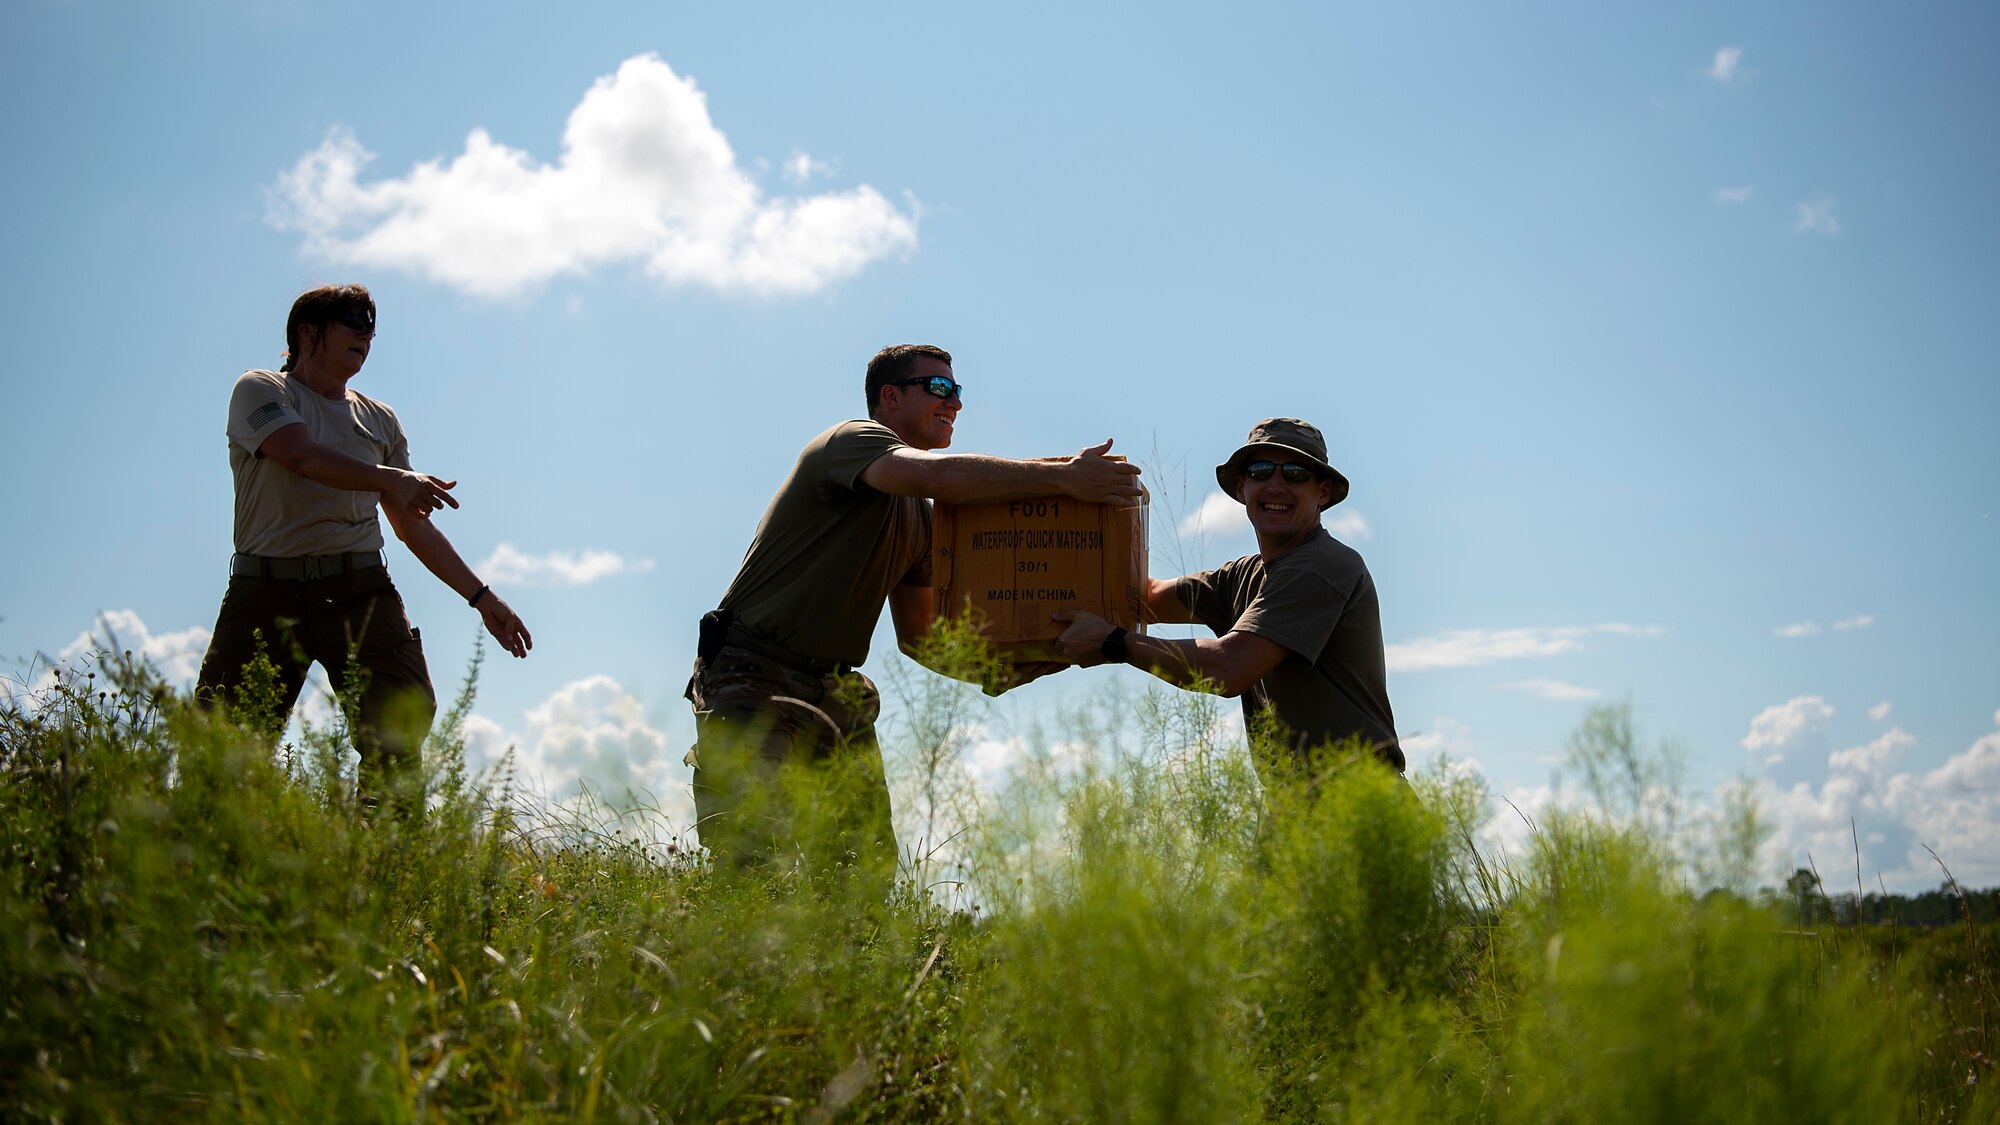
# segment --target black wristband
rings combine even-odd
[[[483,585],[466,601],[469,606],[476,608],[479,602],[490,590],[490,586]]]
[[[1127,662],[1128,657],[1126,639],[1128,631],[1121,627],[1114,627],[1101,643],[1100,651],[1107,661],[1122,664]]]

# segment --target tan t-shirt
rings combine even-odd
[[[810,441],[768,507],[738,573],[721,602],[739,626],[802,657],[858,665],[865,661],[871,638],[888,594],[897,584],[929,585],[931,517],[929,500],[885,494],[861,482],[860,475],[877,458],[906,443],[880,422],[858,420],[838,424]]]
[[[377,550],[385,544],[377,516],[378,493],[338,489],[305,479],[275,461],[256,455],[266,438],[285,425],[303,423],[314,441],[367,463],[411,469],[406,437],[394,412],[388,406],[349,388],[343,401],[326,399],[285,373],[251,369],[238,378],[230,398],[227,431],[235,494],[234,539],[236,551],[263,556],[283,557]]]
[[[1281,663],[1242,695],[1247,723],[1256,724],[1267,709],[1305,746],[1313,747],[1359,734],[1381,751],[1398,744],[1386,688],[1385,655],[1376,588],[1361,556],[1323,531],[1268,565],[1256,554],[1180,579],[1176,592],[1195,617],[1219,636],[1233,630],[1259,635],[1291,651]]]

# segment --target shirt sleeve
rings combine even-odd
[[[883,455],[906,444],[888,427],[874,421],[852,421],[837,427],[829,437],[823,449],[822,469],[828,481],[844,489],[853,490],[861,487],[860,475],[868,466]]]
[[[1268,572],[1257,596],[1234,624],[1234,630],[1255,634],[1282,646],[1307,662],[1316,662],[1340,622],[1353,586],[1342,590],[1335,581],[1309,566],[1280,566]]]
[[[1233,572],[1227,567],[1185,575],[1176,582],[1176,594],[1195,619],[1208,627],[1219,637],[1231,629],[1237,616],[1232,606],[1232,593],[1236,585]]]
[[[231,395],[226,434],[232,443],[255,455],[265,440],[278,429],[304,421],[286,398],[282,378],[272,371],[247,371],[236,381]]]
[[[407,471],[413,471],[409,451],[407,437],[399,419],[393,411],[383,406],[389,439],[388,450],[381,464]]]

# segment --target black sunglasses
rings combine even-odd
[[[375,323],[372,317],[364,313],[356,311],[348,311],[332,318],[333,322],[340,324],[359,334],[373,337],[375,333]]]
[[[1251,480],[1258,481],[1268,480],[1275,472],[1282,472],[1285,481],[1296,484],[1302,484],[1312,480],[1317,476],[1316,470],[1308,465],[1292,462],[1280,464],[1269,460],[1256,460],[1242,466],[1242,474]]]
[[[964,385],[946,376],[930,376],[926,377],[916,377],[893,381],[886,385],[902,387],[920,384],[928,394],[940,399],[963,398]]]

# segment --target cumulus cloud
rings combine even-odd
[[[271,192],[271,223],[303,235],[305,252],[334,264],[403,270],[485,299],[523,294],[559,276],[581,274],[603,266],[634,264],[668,285],[701,287],[728,294],[791,295],[814,293],[853,276],[872,262],[916,247],[918,206],[900,209],[872,187],[785,198],[768,198],[739,165],[727,138],[712,122],[705,93],[653,53],[630,58],[592,86],[568,117],[558,161],[546,164],[475,127],[458,156],[419,163],[402,177],[363,181],[363,169],[374,158],[350,132],[338,129],[281,175]],[[786,164],[787,175],[812,175],[829,167],[798,153]]]
[[[493,583],[500,584],[583,586],[614,575],[646,573],[654,568],[653,560],[630,558],[605,550],[566,551],[558,550],[534,556],[521,551],[509,543],[502,542],[476,568]]]
[[[1556,655],[1583,650],[1585,639],[1592,635],[1658,636],[1664,631],[1660,628],[1619,623],[1582,626],[1530,627],[1507,629],[1461,629],[1387,646],[1387,665],[1390,670],[1408,672],[1444,668],[1477,666],[1508,660]]]
[[[1714,53],[1708,72],[1709,76],[1718,82],[1727,83],[1734,81],[1739,73],[1743,49],[1735,46],[1723,46]]]
[[[100,614],[96,628],[84,631],[58,654],[59,664],[85,660],[99,651],[115,653],[130,652],[137,658],[152,665],[168,683],[185,690],[193,686],[210,640],[210,631],[197,625],[183,630],[154,635],[135,610],[123,609]]]
[[[1512,682],[1502,686],[1528,693],[1547,700],[1563,702],[1581,701],[1599,698],[1602,694],[1599,690],[1575,685],[1564,681],[1551,679],[1532,679]]]
[[[1833,771],[1861,774],[1879,777],[1886,776],[1889,767],[1917,745],[1916,739],[1899,728],[1892,728],[1871,742],[1862,746],[1836,752],[1829,757],[1828,764]]]
[[[82,676],[99,669],[98,653],[117,655],[129,652],[137,660],[152,667],[169,685],[184,691],[192,689],[210,640],[210,631],[199,626],[155,635],[135,610],[123,609],[100,613],[95,626],[80,632],[75,639],[58,651],[50,667],[33,666],[16,678],[0,678],[0,700],[34,707],[45,692],[56,686],[58,674],[75,673]]]
[[[1883,701],[1869,709],[1868,714],[1872,720],[1879,723],[1889,715],[1893,706],[1887,701]]]
[[[1246,530],[1248,526],[1244,505],[1218,489],[1207,494],[1200,505],[1180,522],[1179,531],[1183,537],[1192,537],[1207,533],[1226,533]]]
[[[1779,626],[1774,631],[1776,635],[1782,638],[1797,638],[1815,635],[1821,631],[1819,625],[1815,622],[1807,621]]]
[[[1820,696],[1800,696],[1781,704],[1769,707],[1752,719],[1750,732],[1742,739],[1742,745],[1762,765],[1769,766],[1801,752],[1823,748],[1825,723],[1835,712]]]
[[[1477,764],[1468,757],[1472,749],[1471,729],[1464,723],[1448,716],[1436,716],[1427,730],[1399,736],[1398,742],[1409,764],[1414,767],[1420,760],[1447,754],[1461,765],[1477,769]]]
[[[1325,525],[1330,534],[1343,541],[1352,542],[1364,541],[1372,537],[1372,531],[1365,518],[1358,510],[1348,509],[1343,506],[1333,509],[1331,514],[1325,518]]]
[[[1834,204],[1830,199],[1801,200],[1797,205],[1794,232],[1833,235],[1838,233],[1841,227],[1833,212]]]
[[[1741,185],[1741,186],[1718,188],[1714,194],[1715,201],[1720,204],[1740,204],[1748,201],[1754,196],[1755,190],[1754,185]]]
[[[1875,620],[1873,616],[1868,614],[1862,614],[1833,622],[1831,628],[1837,631],[1851,631],[1869,627]]]
[[[664,838],[689,829],[694,821],[692,799],[682,761],[686,746],[672,747],[665,732],[647,721],[642,703],[611,676],[599,674],[568,683],[525,713],[523,728],[516,732],[483,715],[470,716],[465,723],[467,765],[478,770],[495,765],[511,749],[514,755],[514,773],[529,790],[554,801],[570,801],[587,792],[615,815],[655,814],[664,820]]]
[[[1924,846],[1935,849],[1962,884],[1977,886],[2000,882],[2000,729],[1985,734],[1964,751],[1929,771],[1900,771],[1895,767],[1918,744],[1914,736],[1893,728],[1870,743],[1828,755],[1826,778],[1817,784],[1774,785],[1766,781],[1760,796],[1775,828],[1773,843],[1778,868],[1803,865],[1808,854],[1817,857],[1849,854],[1858,841],[1865,870],[1877,871],[1891,886],[1920,887],[1942,883],[1943,874]]]

